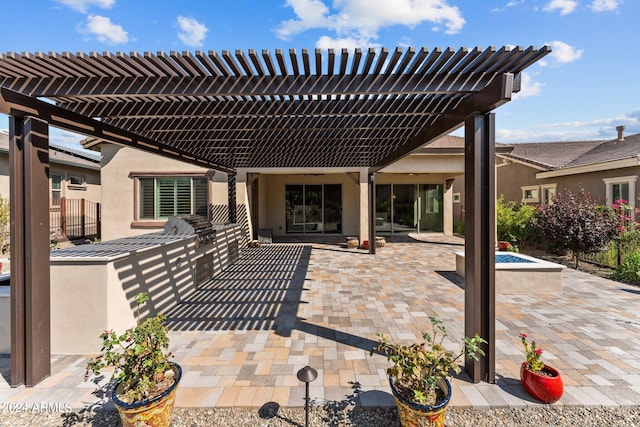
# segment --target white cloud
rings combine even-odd
[[[623,0],[593,0],[590,7],[594,12],[613,11],[619,7]]]
[[[409,27],[414,27],[425,22],[430,22],[439,26],[443,26],[446,34],[454,34],[460,32],[466,22],[458,8],[450,5],[444,0],[334,0],[332,4],[333,10],[322,0],[287,0],[286,5],[292,8],[297,18],[281,22],[275,30],[277,37],[284,40],[289,40],[295,35],[311,29],[325,29],[336,33],[336,37],[325,36],[317,42],[326,44],[329,40],[338,40],[343,39],[348,42],[358,41],[363,46],[370,46],[371,40],[377,39],[378,32],[381,28],[397,25],[403,25]]]
[[[379,47],[379,45],[371,42],[367,40],[350,37],[338,38],[334,38],[327,36],[322,36],[316,43],[316,47],[324,50],[329,49],[334,49],[338,51],[343,48],[346,48],[353,52],[357,48]]]
[[[505,6],[501,7],[496,7],[491,10],[493,12],[502,12],[508,9],[509,8],[522,4],[526,1],[524,0],[512,0],[514,1],[509,1]]]
[[[84,150],[80,142],[83,139],[87,137],[79,134],[53,127],[50,127],[50,142],[57,145],[63,146],[74,149]]]
[[[518,93],[513,93],[512,98],[513,100],[536,96],[540,95],[542,89],[543,83],[534,81],[531,75],[527,72],[522,72],[521,77],[521,89]]]
[[[545,11],[552,12],[556,10],[560,10],[560,15],[566,15],[572,13],[576,8],[579,3],[575,0],[553,0],[547,4],[544,9]]]
[[[177,19],[180,30],[178,37],[183,43],[189,46],[194,47],[202,46],[207,32],[209,31],[207,27],[193,18],[189,18],[178,15]]]
[[[562,41],[551,41],[544,44],[551,46],[552,50],[551,54],[549,54],[550,60],[543,60],[538,63],[542,66],[550,66],[572,62],[582,57],[584,50],[578,49]]]
[[[94,6],[104,9],[109,9],[115,5],[115,0],[56,0],[57,2],[67,6],[77,11],[82,13],[86,13],[89,7]]]
[[[120,44],[127,43],[129,40],[127,32],[123,28],[122,26],[112,23],[109,18],[97,15],[88,15],[86,26],[79,28],[81,32],[95,36],[100,42],[111,44]]]
[[[542,124],[523,129],[496,129],[496,141],[503,143],[533,142],[552,141],[565,141],[594,140],[598,139],[605,140],[617,138],[616,126],[625,125],[625,135],[640,133],[640,108],[629,113],[607,118],[596,119],[587,121],[574,121]]]

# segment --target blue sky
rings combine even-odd
[[[617,125],[625,125],[627,134],[640,133],[640,2],[636,0],[286,0],[155,0],[21,0],[12,14],[7,7],[0,40],[0,52],[10,52],[171,51],[257,49],[387,47],[469,47],[550,45],[554,52],[523,74],[523,91],[506,105],[496,110],[496,140],[503,143],[597,139],[615,138]],[[78,147],[79,136],[52,129],[52,142]],[[0,129],[7,129],[6,116],[0,116]]]

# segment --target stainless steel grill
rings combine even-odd
[[[183,214],[170,217],[164,225],[164,230],[165,234],[176,235],[196,235],[198,245],[208,244],[214,242],[216,235],[216,228],[213,224],[209,222],[207,218],[199,215],[191,214]]]

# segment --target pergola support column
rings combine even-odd
[[[376,254],[376,220],[376,194],[375,173],[369,173],[369,222],[368,220],[369,227],[369,254]]]
[[[237,211],[236,190],[237,192],[236,185],[236,175],[229,173],[228,176],[228,218],[230,223],[237,223]]]
[[[9,116],[10,195],[11,271],[11,376],[10,383],[12,387],[22,385],[33,386],[50,375],[51,346],[50,341],[50,278],[49,259],[50,255],[49,226],[49,163],[48,122],[32,117],[25,118]]]
[[[465,119],[465,199],[466,203],[465,222],[465,336],[472,337],[477,333],[489,342],[483,348],[486,355],[478,361],[467,358],[465,362],[465,369],[475,384],[480,381],[495,382],[495,246],[494,238],[495,218],[495,117],[493,113],[473,113]]]

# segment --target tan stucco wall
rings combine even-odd
[[[120,333],[135,324],[136,295],[141,292],[147,293],[151,299],[143,305],[141,312],[142,317],[166,313],[195,289],[194,279],[196,260],[206,256],[211,257],[211,271],[215,275],[237,260],[237,251],[231,251],[231,246],[238,245],[237,249],[243,249],[245,240],[241,227],[235,226],[216,232],[216,242],[209,245],[196,247],[195,239],[182,240],[154,248],[137,251],[125,257],[105,261],[90,259],[81,260],[55,259],[55,251],[51,263],[51,351],[55,354],[82,354],[95,353],[100,350],[101,342],[98,336],[103,331],[112,329]],[[92,245],[97,251],[103,243]]]
[[[51,263],[51,351],[55,354],[81,354],[89,352],[97,352],[100,348],[101,342],[98,336],[102,331],[109,329],[108,316],[109,299],[107,285],[109,281],[109,267],[105,264],[96,265],[69,263],[62,265]],[[131,316],[126,313],[122,313],[121,318],[130,320]]]
[[[89,201],[97,203],[101,201],[100,170],[95,170],[76,167],[69,165],[51,162],[50,165],[50,176],[54,174],[62,176],[62,196],[72,199],[85,199]],[[0,153],[0,195],[4,198],[9,198],[10,187],[9,166],[8,154],[4,153]],[[85,185],[78,188],[69,187],[69,177],[72,176],[82,176],[85,180]],[[51,181],[48,188],[51,189]],[[52,193],[49,192],[49,198]]]
[[[353,172],[348,175],[344,173],[327,173],[316,176],[301,174],[261,174],[258,179],[259,187],[259,222],[258,227],[272,229],[275,236],[282,236],[286,234],[285,213],[285,186],[300,184],[342,184],[343,224],[342,235],[349,235],[358,236],[362,239],[368,237],[368,185],[366,172]],[[381,173],[376,175],[376,184],[445,184],[446,179],[452,178],[450,174],[424,173],[403,174],[397,173]],[[451,201],[447,198],[444,208],[444,217],[452,217]],[[452,220],[445,220],[445,234],[452,234]]]
[[[260,178],[260,189],[261,195],[259,228],[271,228],[274,236],[281,236],[286,234],[285,202],[285,186],[301,184],[342,184],[342,234],[359,235],[360,186],[349,175],[342,173],[336,174],[323,174],[319,176],[303,175],[271,175],[263,174]]]
[[[11,346],[11,310],[9,286],[0,286],[0,354],[9,354]]]
[[[381,170],[382,173],[427,173],[434,174],[457,175],[464,172],[464,155],[427,155],[415,154],[406,157]]]
[[[8,199],[10,191],[9,167],[9,163],[8,156],[0,153],[0,195],[4,198]]]
[[[102,240],[110,240],[122,237],[142,234],[162,229],[164,222],[159,221],[156,227],[150,228],[138,228],[131,226],[134,219],[134,179],[131,175],[132,172],[148,172],[157,173],[162,172],[185,173],[206,173],[207,169],[197,167],[189,164],[131,148],[118,146],[113,144],[101,144],[102,158]],[[226,182],[225,184],[225,198],[226,196]]]
[[[60,175],[62,179],[62,197],[69,199],[85,199],[92,202],[97,203],[101,202],[101,192],[100,171],[80,168],[68,165],[51,163],[49,176],[54,175]],[[70,184],[70,176],[78,176],[84,178],[85,184],[81,186],[74,186]],[[48,187],[51,189],[51,179]]]
[[[518,203],[522,201],[522,186],[528,186],[556,184],[556,191],[560,193],[567,189],[573,192],[578,192],[581,188],[590,193],[592,198],[602,204],[606,204],[606,186],[603,179],[631,176],[640,176],[640,167],[632,167],[562,176],[540,179],[534,177],[539,170],[516,163],[498,167],[497,180],[497,196],[504,195],[505,201],[514,201]],[[636,206],[640,206],[640,198],[637,190],[636,199]]]
[[[541,183],[536,179],[535,175],[539,170],[524,165],[519,163],[512,163],[497,167],[496,176],[497,185],[496,192],[497,199],[502,195],[505,201],[514,201],[518,203],[522,202],[522,193],[521,186],[539,185]]]
[[[608,178],[612,178],[632,176],[640,176],[640,167],[629,167],[605,171],[588,173],[552,178],[547,178],[539,182],[543,184],[550,183],[558,183],[558,193],[567,188],[574,192],[578,191],[581,187],[590,192],[592,198],[603,204],[606,204],[606,186],[603,179]],[[640,187],[636,186],[636,206],[640,206],[640,198],[638,198]]]

